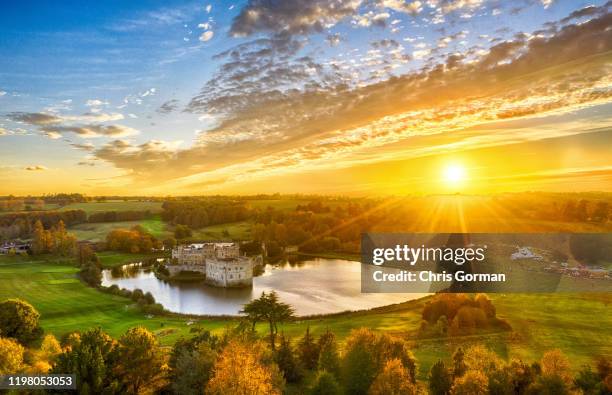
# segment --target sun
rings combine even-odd
[[[444,169],[444,179],[446,183],[455,185],[460,183],[465,180],[465,169],[462,165],[456,164],[449,164]]]

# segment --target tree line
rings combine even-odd
[[[32,237],[35,223],[39,220],[45,229],[49,229],[58,225],[61,220],[65,226],[70,226],[86,222],[87,218],[85,211],[81,210],[67,210],[65,211],[51,211],[11,213],[0,216],[0,240],[10,240],[18,238],[27,239]]]
[[[181,201],[177,200],[165,201],[162,205],[162,211],[161,216],[163,220],[176,225],[186,225],[193,229],[198,229],[206,226],[247,220],[251,217],[252,211],[244,201],[229,199],[208,199],[204,200]]]

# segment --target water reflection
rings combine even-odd
[[[275,290],[283,301],[292,305],[298,315],[323,314],[351,310],[367,309],[417,298],[423,294],[361,294],[360,289],[360,263],[346,260],[324,259],[317,258],[272,266],[268,265],[260,276],[254,278],[252,288],[231,289],[211,287],[199,282],[170,283],[156,278],[150,267],[144,267],[139,264],[133,264],[117,269],[103,271],[102,285],[109,286],[115,284],[119,287],[131,290],[138,288],[146,292],[151,292],[157,301],[170,311],[188,314],[217,315],[236,315],[245,303],[259,296],[261,292]]]

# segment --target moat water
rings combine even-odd
[[[327,314],[351,310],[362,310],[402,302],[423,296],[423,294],[361,294],[361,264],[355,261],[315,258],[290,264],[266,265],[263,274],[253,278],[253,288],[231,289],[211,287],[201,282],[168,282],[158,279],[150,268],[142,268],[137,265],[127,265],[121,268],[103,271],[102,285],[107,286],[115,284],[121,288],[133,290],[138,288],[153,295],[158,303],[162,304],[169,311],[187,314],[214,315],[236,315],[245,303],[260,296],[262,292],[276,291],[282,301],[294,307],[297,315]]]

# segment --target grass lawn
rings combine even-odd
[[[559,348],[568,355],[575,369],[599,355],[612,355],[612,316],[610,312],[612,294],[491,294],[498,314],[512,325],[513,332],[498,333],[445,339],[420,340],[414,335],[421,319],[421,311],[425,300],[418,300],[365,312],[349,313],[326,317],[303,319],[280,326],[280,330],[290,337],[300,337],[309,326],[315,335],[331,329],[342,343],[353,328],[366,327],[400,336],[409,341],[421,367],[420,378],[424,378],[431,365],[439,358],[448,359],[456,346],[474,343],[483,343],[495,350],[504,358],[519,357],[529,361],[538,360],[547,349]],[[131,300],[103,293],[85,285],[76,278],[77,269],[69,262],[42,258],[2,256],[0,260],[0,299],[19,297],[32,303],[41,313],[41,323],[45,330],[59,336],[69,332],[99,326],[113,336],[119,336],[129,328],[138,325],[144,326],[156,333],[163,345],[170,345],[180,336],[189,334],[191,320],[186,317],[170,316],[148,317],[136,309]],[[219,334],[229,325],[233,325],[235,320],[220,318],[198,318],[194,323]],[[126,255],[102,255],[107,265],[122,261]],[[264,334],[268,326],[259,324],[257,330]]]
[[[95,202],[75,203],[67,205],[60,209],[63,211],[68,210],[84,210],[88,215],[95,212],[118,211],[139,211],[148,210],[154,213],[158,213],[162,211],[162,202],[142,201],[107,201],[103,202]]]
[[[225,240],[229,239],[236,240],[246,240],[250,238],[251,224],[249,221],[243,221],[241,222],[227,223],[223,224],[208,226],[200,229],[194,230],[191,239],[200,240]],[[228,231],[228,235],[224,235],[224,231]]]
[[[115,229],[128,229],[138,225],[142,226],[155,237],[161,240],[173,235],[173,232],[168,229],[166,223],[162,221],[160,215],[155,215],[148,219],[136,221],[109,222],[101,223],[85,223],[76,225],[69,228],[69,231],[75,234],[78,240],[86,240],[94,242],[105,240],[108,233]]]

